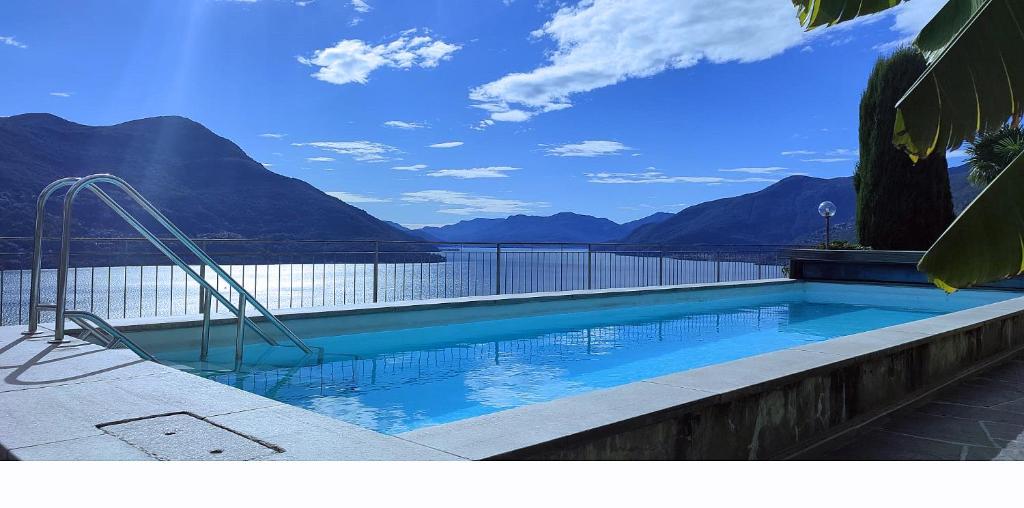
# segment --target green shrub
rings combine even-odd
[[[854,184],[857,195],[857,228],[860,243],[875,249],[926,250],[950,224],[954,217],[945,152],[940,150],[916,164],[893,144],[893,128],[895,121],[895,105],[926,68],[925,59],[916,48],[903,48],[876,62],[860,104],[860,158],[854,174]]]

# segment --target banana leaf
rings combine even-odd
[[[842,22],[851,20],[857,17],[878,12],[895,6],[907,0],[792,0],[798,11],[798,17],[802,26],[807,30],[823,26],[831,26]]]
[[[965,210],[940,237],[919,262],[918,269],[926,273],[934,284],[948,292],[978,284],[1002,279],[1024,273],[1024,200],[1020,199],[1024,186],[1024,153],[1015,159]]]
[[[908,153],[915,161],[926,157],[936,150],[955,149],[978,132],[997,129],[1011,119],[1020,117],[1024,95],[1024,12],[1024,2],[1017,0],[951,0],[925,28],[915,43],[923,50],[931,63],[926,71],[898,103],[894,142]]]

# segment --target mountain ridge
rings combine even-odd
[[[835,238],[855,241],[855,219],[856,199],[852,176],[827,179],[795,174],[756,192],[704,202],[685,209],[670,218],[655,225],[638,229],[622,240],[628,243],[657,243],[681,245],[797,245],[820,242],[824,234],[824,221],[817,211],[818,204],[826,200],[833,201],[837,207],[837,214],[831,221],[834,231],[840,234]],[[954,209],[961,212],[980,191],[967,183],[967,165],[950,168],[950,183],[954,198]]]
[[[672,215],[664,212],[659,212],[643,218],[621,224],[614,222],[609,219],[571,212],[562,212],[547,216],[540,216],[519,214],[503,218],[479,218],[464,220],[452,225],[437,227],[425,227],[414,231],[426,239],[456,242],[541,242],[592,243],[613,242],[627,235],[637,228],[666,219]]]
[[[85,126],[48,113],[31,113],[0,118],[0,236],[31,236],[36,196],[43,187],[58,178],[108,172],[125,179],[189,236],[200,238],[318,239],[341,240],[412,240],[416,237],[394,228],[362,210],[326,194],[302,180],[274,173],[247,155],[239,146],[189,118],[166,116],[133,120],[108,126]],[[87,192],[77,199],[73,225],[75,236],[113,236],[134,233],[124,222]],[[47,222],[56,225],[60,218],[57,207],[47,209]]]

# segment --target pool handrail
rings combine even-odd
[[[57,292],[55,306],[55,342],[63,341],[64,321],[66,312],[67,280],[70,262],[71,223],[74,200],[82,190],[89,189],[105,204],[121,217],[187,275],[198,283],[207,294],[218,299],[228,311],[237,315],[239,322],[237,329],[236,347],[241,348],[245,326],[251,327],[263,339],[273,345],[278,344],[244,315],[245,303],[249,303],[270,323],[282,333],[296,346],[305,353],[312,352],[307,345],[210,257],[136,190],[121,178],[108,174],[95,174],[85,177],[60,179],[47,186],[38,198],[30,293],[29,330],[33,334],[38,326],[40,305],[39,301],[42,248],[42,233],[46,201],[60,188],[70,187],[64,197],[61,244],[57,281]],[[102,183],[113,185],[124,192],[199,260],[203,269],[209,268],[233,290],[239,294],[239,304],[236,308],[228,298],[197,273],[162,241],[97,185]],[[209,297],[203,307],[204,317],[201,356],[205,356],[209,343]]]

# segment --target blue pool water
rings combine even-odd
[[[252,362],[242,373],[205,373],[210,379],[385,433],[397,433],[735,359],[926,318],[1019,296],[1015,293],[992,291],[963,291],[950,295],[928,288],[802,283],[768,289],[740,288],[701,295],[681,293],[678,300],[648,304],[639,296],[635,305],[578,312],[332,336],[309,339],[308,344],[323,348],[323,363],[289,364],[269,349],[263,354],[246,351]]]

